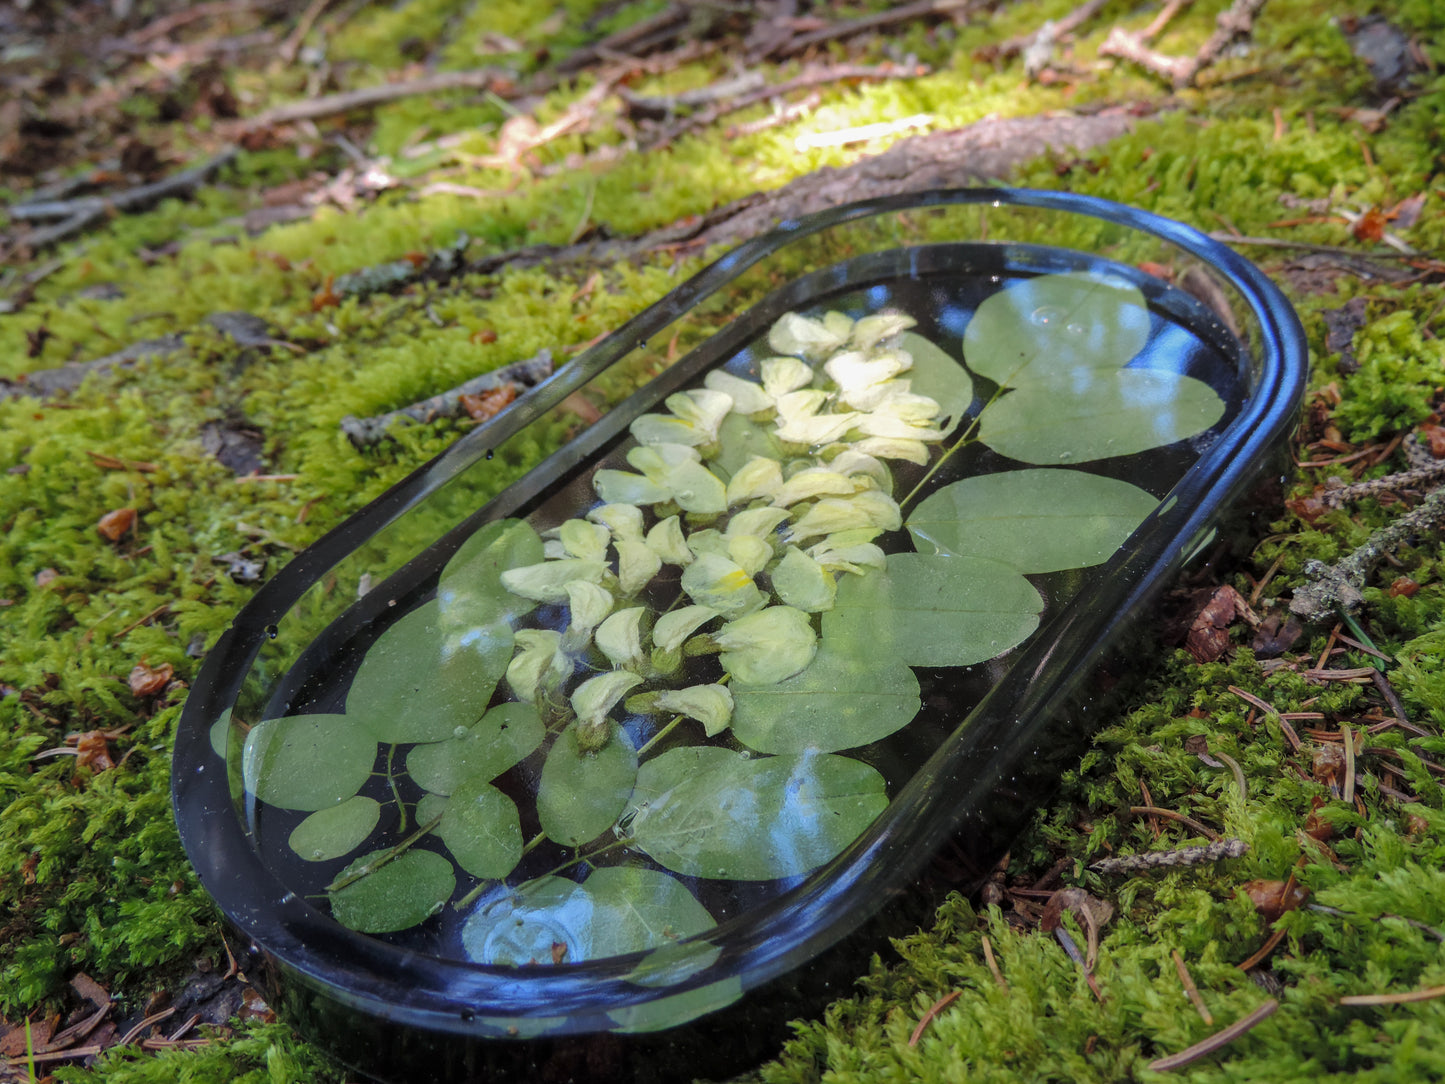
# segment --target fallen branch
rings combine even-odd
[[[251,131],[306,120],[314,120],[394,101],[408,97],[457,89],[493,90],[502,85],[510,85],[511,77],[505,72],[495,69],[435,72],[412,79],[353,90],[281,105],[238,123],[240,131]]]
[[[1145,34],[1132,32],[1115,27],[1099,49],[1099,56],[1112,56],[1128,61],[1164,77],[1178,90],[1192,85],[1202,70],[1215,62],[1231,42],[1252,32],[1254,21],[1266,0],[1235,0],[1230,7],[1218,16],[1215,31],[1193,57],[1165,55],[1149,48]],[[1159,19],[1145,32],[1156,31]]]
[[[932,16],[947,16],[960,23],[966,15],[991,5],[989,0],[917,0],[885,11],[837,23],[790,38],[775,45],[756,59],[782,58],[796,55],[815,45],[846,39],[865,32],[882,29]]]
[[[1437,460],[1425,465],[1379,478],[1350,484],[1335,483],[1335,479],[1328,480],[1322,499],[1328,507],[1338,508],[1348,501],[1366,497],[1378,496],[1384,493],[1413,487],[1422,483],[1433,481],[1445,474],[1445,460]]]
[[[185,345],[181,334],[171,334],[130,345],[122,350],[88,362],[71,362],[52,369],[35,371],[16,378],[0,378],[0,401],[28,396],[47,399],[63,391],[72,391],[79,387],[86,377],[118,368],[129,368],[139,360],[167,355],[181,350]]]
[[[1363,601],[1362,589],[1369,574],[1377,563],[1416,535],[1438,532],[1445,523],[1445,487],[1431,492],[1420,505],[1372,535],[1367,541],[1346,557],[1331,566],[1317,560],[1308,561],[1304,570],[1306,582],[1295,590],[1290,605],[1290,611],[1308,621],[1324,620],[1338,610],[1348,614],[1357,610]]]
[[[1239,839],[1222,839],[1206,845],[1181,848],[1172,850],[1106,858],[1093,863],[1088,868],[1093,872],[1105,875],[1112,874],[1129,874],[1160,869],[1192,866],[1220,860],[1240,857],[1249,852],[1248,844]]]
[[[554,367],[551,350],[544,348],[531,358],[483,374],[447,391],[403,408],[369,418],[358,418],[350,414],[341,420],[340,427],[356,447],[365,448],[381,441],[392,424],[403,418],[420,424],[439,418],[457,417],[467,412],[462,397],[478,395],[508,385],[530,387],[550,376]]]

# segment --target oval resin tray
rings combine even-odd
[[[897,917],[920,868],[959,832],[979,849],[1004,843],[1084,745],[1106,702],[1100,669],[1288,431],[1306,375],[1302,332],[1282,295],[1250,264],[1190,228],[1102,201],[1056,193],[970,189],[879,199],[788,223],[713,264],[309,548],[261,590],[211,652],[184,712],[175,754],[174,801],[183,841],[204,885],[248,943],[278,1010],[363,1072],[387,1080],[530,1079],[589,1049],[631,1046],[627,1079],[733,1071],[766,1054],[780,1023],[838,989],[864,965],[837,947],[885,907]]]

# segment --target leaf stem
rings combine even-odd
[[[374,860],[351,873],[341,877],[326,886],[325,891],[329,893],[340,891],[379,869],[410,849],[417,842],[436,828],[443,817],[444,812],[421,826],[409,836]]]
[[[386,769],[387,780],[398,810],[399,820],[397,832],[406,832],[408,825],[408,821],[405,804],[402,800],[393,770],[393,759],[398,747],[396,744],[391,744],[388,749]]]
[[[1007,389],[1001,385],[994,392],[979,413],[970,418],[967,426],[956,442],[943,453],[938,460],[931,465],[922,477],[899,504],[900,511],[904,510],[920,493],[953,454],[975,439],[975,432],[979,426],[982,415]]]
[[[682,715],[676,715],[665,725],[637,751],[637,757],[641,758],[659,742],[672,732],[686,717]]]
[[[586,862],[591,862],[594,858],[618,849],[632,845],[634,841],[631,837],[615,841],[587,854],[580,854],[548,871],[542,876],[553,876],[575,865]]]

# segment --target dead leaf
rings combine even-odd
[[[334,287],[335,275],[328,275],[322,289],[315,294],[311,301],[311,308],[313,312],[318,312],[325,308],[334,307],[340,304],[341,296],[335,292]]]
[[[134,667],[129,676],[128,681],[132,694],[138,697],[152,696],[161,691],[169,684],[175,674],[172,664],[165,663],[153,669],[142,661]]]
[[[1432,457],[1439,459],[1445,458],[1445,427],[1435,424],[1426,423],[1420,426],[1418,430],[1418,436],[1425,441]]]
[[[111,756],[105,732],[96,730],[80,734],[76,740],[76,763],[78,767],[87,767],[96,772],[103,772],[115,766]]]
[[[1397,229],[1408,229],[1414,226],[1418,220],[1423,208],[1426,196],[1425,192],[1420,192],[1399,202],[1388,214]]]
[[[459,403],[473,421],[484,421],[498,414],[516,399],[516,386],[509,383],[477,395],[464,394],[459,397]]]
[[[1229,644],[1228,627],[1237,619],[1244,619],[1252,625],[1259,625],[1259,620],[1243,597],[1230,585],[1222,585],[1214,590],[1196,615],[1186,636],[1185,647],[1198,663],[1214,662],[1224,653]]]
[[[48,567],[38,571],[34,578],[35,586],[42,589],[46,587],[59,576],[58,570]]]
[[[1420,584],[1407,576],[1402,576],[1395,579],[1389,587],[1388,592],[1391,597],[1412,597],[1420,590]]]
[[[1354,238],[1363,243],[1379,243],[1383,238],[1386,230],[1387,220],[1386,215],[1378,208],[1370,208],[1360,215],[1354,224],[1351,231]]]
[[[1298,908],[1309,895],[1309,890],[1292,879],[1285,881],[1251,880],[1240,887],[1250,899],[1258,912],[1266,921],[1273,922],[1287,912]]]
[[[263,1023],[271,1023],[275,1021],[276,1017],[274,1012],[265,1001],[261,994],[253,987],[247,986],[242,993],[241,1005],[236,1014],[237,1018],[243,1020],[255,1019]]]
[[[1315,751],[1312,763],[1312,772],[1314,780],[1328,786],[1337,793],[1342,785],[1345,771],[1345,754],[1341,745],[1331,743],[1322,745]]]
[[[551,957],[553,964],[558,964],[562,963],[567,953],[568,946],[564,943],[554,941],[551,946]]]
[[[1303,829],[1304,834],[1321,843],[1327,842],[1334,837],[1336,833],[1333,824],[1321,818],[1318,811],[1325,805],[1324,799],[1316,795],[1311,801],[1311,811],[1307,817]]]
[[[136,509],[127,507],[114,510],[106,514],[98,521],[97,529],[103,536],[113,542],[117,542],[128,532],[132,529],[137,517]]]
[[[1263,621],[1257,629],[1251,643],[1251,647],[1257,658],[1277,658],[1292,647],[1303,633],[1303,625],[1293,616],[1282,622],[1279,614],[1272,614]]]

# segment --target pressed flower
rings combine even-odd
[[[640,508],[633,504],[621,503],[603,504],[587,512],[587,519],[605,526],[615,539],[641,541],[643,537],[644,516]]]
[[[599,585],[583,580],[577,580],[566,583],[565,588],[570,614],[569,630],[584,634],[590,633],[611,611],[615,601],[611,593]]]
[[[771,348],[781,354],[812,358],[823,358],[840,347],[847,341],[848,331],[844,329],[841,335],[836,320],[831,330],[822,320],[817,320],[794,313],[788,313],[779,318],[770,330],[768,340]]]
[[[612,664],[614,668],[636,667],[644,661],[641,637],[641,621],[648,608],[639,606],[616,611],[605,619],[595,630],[594,643]]]
[[[601,524],[578,519],[569,519],[555,529],[556,538],[561,542],[568,555],[590,561],[605,561],[607,548],[610,541],[610,531]]]
[[[815,375],[814,370],[806,363],[794,357],[776,357],[763,360],[760,364],[760,375],[763,389],[774,401],[811,383]]]
[[[734,705],[732,695],[725,686],[717,683],[663,691],[654,698],[653,705],[654,711],[683,715],[702,722],[707,736],[712,737],[726,729],[730,724]]]
[[[710,388],[688,390],[669,396],[664,402],[671,414],[645,414],[635,419],[630,428],[633,437],[646,446],[666,443],[695,446],[711,443],[717,439],[718,426],[733,406],[733,397],[725,392]]]
[[[567,586],[570,582],[581,581],[599,584],[608,570],[607,565],[599,561],[591,561],[578,558],[563,558],[503,571],[500,578],[502,586],[511,593],[537,601],[560,603],[568,600]]]
[[[833,574],[797,547],[790,547],[771,573],[771,583],[780,600],[787,605],[809,613],[828,610],[833,607],[836,594],[836,582]]]
[[[854,421],[863,416],[853,412],[838,414],[816,412],[826,398],[826,394],[804,391],[791,393],[779,399],[779,414],[776,434],[779,440],[806,445],[820,445],[841,439],[853,426]]]
[[[732,412],[748,415],[768,410],[773,407],[773,399],[760,384],[734,375],[723,370],[712,370],[704,377],[706,387],[728,394],[732,399]]]
[[[817,651],[816,635],[807,614],[791,606],[772,606],[729,622],[711,637],[713,642],[723,650],[719,660],[724,669],[743,685],[766,685],[785,680],[807,667]]]
[[[720,615],[718,610],[702,605],[691,605],[667,613],[658,618],[653,628],[652,637],[653,644],[665,651],[676,651],[698,628]]]
[[[685,569],[681,578],[681,587],[695,603],[710,607],[727,616],[737,616],[761,607],[767,601],[748,573],[733,561],[717,554],[704,553]]]
[[[760,572],[773,560],[775,553],[773,546],[766,538],[745,534],[727,540],[727,556],[749,575],[755,575]]]
[[[661,520],[648,531],[645,542],[649,549],[656,553],[663,563],[685,566],[692,562],[694,555],[688,546],[677,515],[673,515]]]
[[[626,670],[613,670],[584,681],[572,694],[570,700],[577,719],[579,745],[586,751],[594,751],[605,744],[610,730],[606,722],[607,715],[626,694],[644,680],[638,675]]]
[[[809,538],[855,528],[879,528],[883,530],[895,530],[901,525],[901,515],[897,504],[888,496],[876,490],[868,489],[847,498],[831,497],[821,499],[788,531],[789,541],[797,542]]]
[[[892,492],[892,477],[886,465],[875,457],[858,451],[850,446],[844,446],[840,452],[827,461],[827,465],[831,470],[850,477],[863,476],[871,480],[874,487],[886,492]]]
[[[916,321],[913,317],[899,313],[882,313],[861,318],[853,325],[850,338],[850,345],[864,351],[870,350],[878,344],[916,326]]]
[[[643,472],[641,476],[614,470],[598,470],[594,476],[594,488],[605,501],[634,504],[654,504],[671,499],[686,511],[704,514],[716,514],[726,510],[726,489],[722,482],[700,463],[700,454],[690,447],[671,443],[634,447],[628,454],[628,462]]]
[[[808,468],[787,479],[772,496],[774,505],[784,508],[805,500],[810,500],[825,496],[847,496],[869,486],[869,481],[858,481],[835,469],[831,466]]]
[[[727,483],[725,496],[729,506],[747,502],[759,498],[770,497],[777,488],[783,484],[781,466],[777,460],[755,455],[737,471]]]
[[[711,528],[707,528],[693,531],[686,542],[695,558],[707,553],[727,556],[728,550],[728,541],[721,531]]]
[[[553,630],[539,629],[518,629],[515,634],[515,641],[520,649],[510,661],[506,671],[506,681],[517,699],[529,703],[534,702],[539,686],[545,677],[559,682],[572,672],[572,661],[560,650],[561,634]]]
[[[620,589],[624,595],[634,595],[649,583],[661,570],[662,558],[642,540],[619,540],[614,544],[618,555],[618,578]]]
[[[670,500],[672,495],[670,489],[642,475],[614,469],[599,469],[593,475],[593,487],[598,496],[605,501],[638,505],[651,505]]]
[[[829,536],[829,538],[808,548],[807,554],[821,566],[834,573],[845,572],[862,575],[870,569],[886,570],[886,556],[881,548],[871,542],[863,541],[835,545],[831,540],[840,536]]]
[[[926,465],[929,459],[929,448],[923,441],[918,439],[903,439],[884,437],[867,437],[854,442],[854,448],[863,453],[882,459],[900,459],[922,465]]]
[[[853,333],[854,325],[854,320],[844,313],[836,311],[828,311],[822,318],[823,325],[826,330],[846,342]]]
[[[890,410],[886,403],[876,411],[858,415],[855,426],[865,437],[926,442],[941,440],[944,435],[943,430],[928,426]]]
[[[748,535],[764,538],[772,536],[778,526],[789,518],[789,514],[785,509],[773,507],[761,507],[741,511],[733,515],[726,529],[726,536],[730,539]]]

